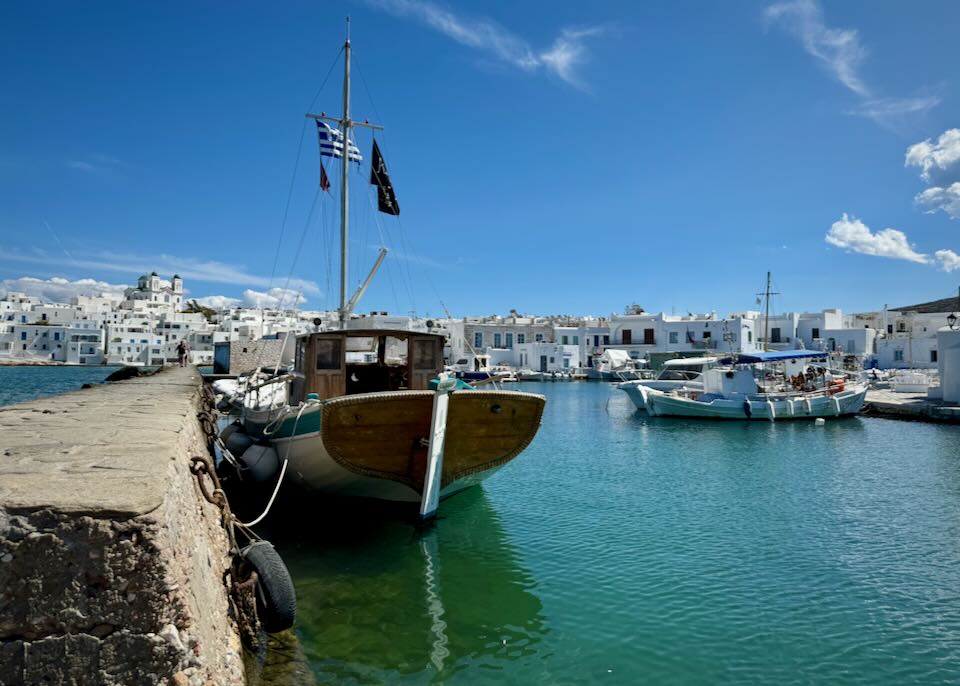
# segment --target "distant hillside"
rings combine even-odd
[[[960,303],[957,296],[951,297],[919,304],[900,307],[891,307],[890,310],[903,312],[910,311],[914,311],[918,313],[943,313],[956,312],[960,311]]]

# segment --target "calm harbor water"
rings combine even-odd
[[[268,532],[293,573],[298,595],[297,644],[289,640],[267,659],[261,683],[415,684],[766,683],[931,683],[960,681],[960,428],[863,418],[793,423],[699,423],[637,414],[623,393],[604,383],[522,384],[549,397],[542,428],[530,449],[482,486],[444,501],[438,526],[422,534],[402,519],[356,509],[347,512],[315,502],[292,524],[275,522]]]
[[[17,403],[36,398],[80,389],[84,383],[102,383],[117,367],[31,366],[0,366],[0,406]]]
[[[616,684],[765,683],[882,684],[958,682],[960,671],[960,427],[859,418],[813,423],[716,423],[654,418],[635,412],[625,395],[605,383],[521,384],[549,397],[542,429],[529,450],[482,486],[444,501],[438,525],[422,533],[395,512],[309,500],[295,519],[274,518],[262,532],[276,544],[294,576],[299,599],[296,631],[272,639],[274,649],[253,661],[253,684]],[[111,368],[0,368],[0,405],[104,380]]]

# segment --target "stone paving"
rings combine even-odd
[[[200,377],[194,368],[173,367],[156,374],[0,408],[0,684],[8,686],[45,683],[114,685],[175,683],[195,686],[244,683],[239,633],[231,617],[223,577],[229,566],[228,546],[217,508],[200,498],[194,477],[189,473],[189,456],[207,450],[197,420]]]

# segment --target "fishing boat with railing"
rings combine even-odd
[[[859,374],[827,368],[827,355],[821,351],[789,350],[735,355],[721,360],[720,366],[704,370],[702,378],[703,389],[678,388],[671,391],[646,390],[646,410],[652,416],[771,421],[791,419],[836,417],[856,414],[863,409],[867,387]]]

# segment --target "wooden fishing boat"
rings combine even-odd
[[[316,121],[322,154],[340,161],[340,329],[298,336],[293,372],[248,386],[242,400],[241,432],[224,440],[229,453],[233,445],[244,468],[262,477],[275,471],[269,464],[283,465],[281,472],[311,491],[419,503],[421,517],[434,516],[439,499],[480,482],[524,451],[537,433],[545,403],[544,396],[529,393],[478,390],[443,374],[443,335],[394,329],[352,329],[351,313],[387,254],[384,247],[370,274],[352,297],[347,298],[348,192],[348,164],[362,159],[349,134],[354,126],[380,130],[378,125],[351,120],[349,108],[351,43],[348,38],[344,46],[344,107],[342,117],[307,114]],[[399,208],[383,158],[374,139],[370,180],[377,188],[379,211],[398,216]],[[330,185],[321,170],[321,189]]]

